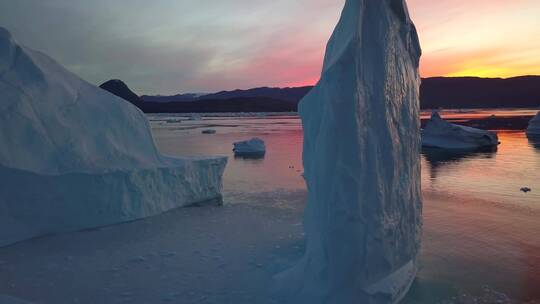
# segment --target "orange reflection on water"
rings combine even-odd
[[[512,117],[529,116],[531,117],[537,114],[539,110],[537,109],[476,109],[472,110],[464,109],[459,110],[443,110],[439,111],[442,118],[447,119],[458,119],[462,120],[475,119],[487,118],[493,115],[500,117]],[[421,119],[429,119],[433,111],[427,110],[421,111]]]

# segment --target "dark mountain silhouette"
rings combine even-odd
[[[168,96],[156,95],[152,96],[148,95],[144,95],[140,97],[144,102],[189,102],[194,101],[205,95],[206,94],[187,93],[185,94],[180,94]]]
[[[144,95],[140,97],[146,102],[185,102],[201,100],[219,100],[237,98],[255,98],[262,97],[287,101],[298,101],[301,99],[311,90],[312,86],[304,86],[306,87],[282,88],[277,88],[263,87],[244,90],[223,91],[209,94],[181,94],[170,96],[152,96]]]
[[[139,96],[132,91],[123,81],[116,79],[113,80],[110,80],[100,85],[100,89],[101,88],[131,103],[140,108],[143,103]]]
[[[292,88],[274,88],[264,87],[245,90],[223,91],[206,95],[196,94],[182,94],[171,96],[144,96],[140,98],[134,93],[120,80],[112,80],[100,86],[108,91],[129,101],[136,105],[144,111],[153,113],[162,112],[166,113],[211,112],[273,112],[296,111],[298,102],[311,90],[311,86]],[[459,77],[454,78],[436,77],[423,79],[420,90],[421,104],[422,109],[435,109],[439,108],[454,109],[477,108],[529,108],[540,107],[540,76],[524,76],[505,79],[497,78]]]
[[[488,78],[468,77],[446,78],[442,77],[428,78],[422,80],[421,93],[421,106],[425,109],[448,108],[529,108],[540,106],[540,76],[524,76],[504,79],[500,78]]]
[[[264,97],[281,100],[288,101],[295,101],[297,102],[305,96],[314,86],[303,86],[305,87],[285,88],[273,88],[267,87],[255,88],[247,90],[222,91],[217,93],[205,95],[200,98],[205,99],[227,99],[241,97],[247,98],[260,97]]]

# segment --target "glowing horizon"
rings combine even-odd
[[[537,17],[540,13],[540,2],[532,0],[517,0],[513,1],[493,0],[460,1],[454,0],[441,0],[427,4],[427,0],[409,0],[409,7],[418,29],[424,52],[421,64],[421,73],[423,77],[443,76],[452,77],[462,76],[495,77],[505,78],[526,75],[540,75],[540,42],[533,37],[540,37],[540,21]]]
[[[168,0],[144,1],[116,0],[75,1],[71,0],[26,0],[22,1],[0,0],[0,25],[8,28],[21,43],[45,52],[82,77],[96,85],[113,78],[122,79],[139,94],[175,94],[181,92],[209,92],[267,86],[276,87],[297,86],[314,84],[319,78],[326,43],[336,23],[345,0],[300,0],[292,2],[287,0],[261,1],[224,0],[217,3],[211,0],[187,1]],[[409,10],[418,30],[423,50],[421,65],[421,77],[447,76],[510,77],[525,75],[540,75],[540,0],[408,0]]]

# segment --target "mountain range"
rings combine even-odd
[[[279,88],[262,87],[244,90],[223,91],[209,94],[191,93],[168,96],[139,96],[129,89],[127,85],[120,80],[111,80],[99,86],[104,89],[132,103],[147,113],[231,112],[285,112],[296,111],[298,102],[311,90],[312,86]],[[436,109],[440,108],[453,109],[482,108],[531,108],[540,107],[540,76],[523,76],[511,78],[443,77],[424,78],[420,89],[421,109]]]

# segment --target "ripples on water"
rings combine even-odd
[[[422,183],[425,201],[424,216],[425,220],[424,239],[420,273],[405,303],[433,303],[464,293],[483,295],[486,285],[520,300],[540,299],[540,140],[528,139],[523,132],[507,131],[498,131],[501,144],[496,151],[451,154],[428,150],[422,151]],[[189,121],[179,116],[169,115],[152,115],[150,119],[159,148],[165,153],[184,156],[206,154],[229,155],[229,161],[224,178],[224,190],[225,202],[229,204],[247,203],[255,197],[270,203],[273,199],[289,193],[305,193],[305,187],[302,177],[302,133],[300,121],[297,116],[247,117],[207,117],[202,121]],[[255,136],[265,139],[268,151],[264,159],[235,159],[231,151],[233,141],[248,139]],[[474,117],[484,117],[494,111],[475,112],[470,111],[465,113],[451,113],[447,115]],[[504,115],[515,115],[532,114],[534,111],[504,111]],[[202,135],[201,131],[210,128],[217,130],[217,135]],[[523,187],[529,187],[533,192],[526,193],[519,191]],[[279,202],[286,206],[286,200]],[[456,301],[467,303],[464,299]]]

